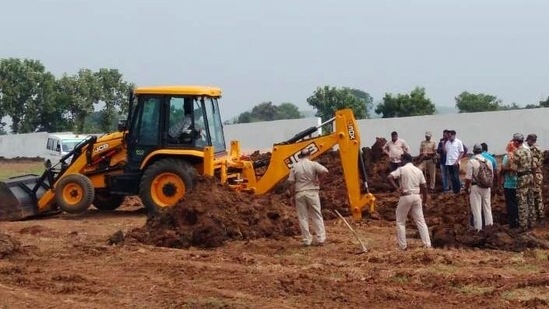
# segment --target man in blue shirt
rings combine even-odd
[[[491,162],[494,169],[495,172],[497,169],[497,163],[495,158],[492,154],[488,153],[488,145],[485,143],[481,143],[482,151],[483,149],[482,156]]]
[[[518,212],[517,187],[517,175],[515,171],[511,166],[509,158],[512,152],[503,156],[501,171],[500,170],[501,175],[500,179],[503,179],[503,188],[504,192],[507,211],[508,219],[509,224],[510,228],[519,228],[518,219]]]

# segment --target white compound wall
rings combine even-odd
[[[457,137],[463,141],[471,150],[475,143],[487,142],[490,152],[498,154],[504,153],[505,146],[515,132],[519,132],[525,134],[534,133],[538,135],[538,144],[544,149],[549,148],[549,108],[539,108],[537,109],[440,115],[383,119],[366,119],[357,121],[360,130],[362,146],[372,146],[377,137],[383,137],[389,140],[391,131],[397,131],[400,137],[406,140],[411,148],[412,155],[417,155],[419,151],[419,145],[424,136],[425,131],[430,130],[433,134],[433,139],[437,141],[441,137],[443,129],[452,129],[457,131]],[[320,124],[320,118],[306,118],[302,119],[227,125],[224,126],[227,146],[231,140],[239,140],[244,153],[250,153],[256,150],[269,151],[274,143],[278,143],[291,138],[296,134],[310,127]],[[46,144],[47,133],[38,133],[0,136],[0,157],[10,158],[19,157],[34,157],[42,155]]]

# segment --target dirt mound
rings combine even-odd
[[[196,177],[194,189],[189,192],[181,202],[164,213],[150,218],[144,227],[132,230],[127,234],[125,238],[133,238],[143,243],[157,246],[177,248],[187,248],[191,246],[207,248],[222,246],[225,241],[232,240],[243,240],[259,238],[274,238],[297,235],[299,231],[293,208],[282,203],[284,197],[276,195],[267,195],[255,198],[252,194],[235,192],[227,186],[222,185],[216,180],[204,177]]]
[[[11,255],[12,254],[19,251],[20,246],[19,242],[8,235],[0,232],[0,258],[4,258]]]
[[[274,193],[259,197],[244,193],[237,193],[211,179],[198,178],[195,188],[185,198],[181,203],[165,214],[148,220],[147,224],[142,228],[134,230],[127,235],[144,243],[160,246],[184,248],[191,246],[204,247],[216,247],[231,239],[246,239],[295,235],[299,232],[293,208],[288,206],[284,190],[278,190]],[[464,195],[455,195],[451,193],[433,193],[424,212],[427,223],[432,232],[433,245],[437,247],[472,247],[519,251],[529,248],[549,248],[546,236],[520,234],[508,228],[504,197],[500,194],[492,196],[492,211],[495,225],[479,233],[471,231],[469,207]],[[365,147],[363,158],[366,164],[370,191],[376,196],[376,217],[389,221],[395,221],[395,210],[399,197],[393,191],[386,178],[389,171],[388,157],[380,150],[385,141],[378,138],[371,148]],[[334,209],[346,216],[350,216],[349,206],[339,151],[330,151],[320,156],[317,161],[331,170],[322,185],[320,195],[324,219],[336,219]],[[254,152],[250,157],[259,162],[270,160],[270,153]],[[549,184],[546,176],[544,186],[544,197],[547,202],[549,196]],[[549,176],[549,161],[545,160],[544,173]],[[414,223],[409,219],[410,228],[414,228]],[[368,218],[366,211],[363,218]],[[436,185],[440,186],[439,178]]]

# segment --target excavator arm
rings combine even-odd
[[[316,158],[337,146],[339,149],[350,208],[354,220],[360,221],[363,209],[368,205],[370,213],[374,211],[375,197],[368,191],[367,176],[361,156],[360,135],[352,110],[345,109],[337,111],[335,117],[317,127],[310,128],[298,134],[293,138],[285,142],[274,145],[271,154],[270,162],[261,178],[257,179],[253,165],[250,161],[237,162],[242,168],[242,178],[246,180],[241,186],[246,190],[252,191],[256,194],[263,194],[270,191],[279,183],[287,177],[294,164],[298,162],[298,155],[302,149],[309,149],[312,159]],[[334,128],[332,133],[315,137],[307,138],[319,128],[333,123]]]

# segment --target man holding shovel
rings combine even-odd
[[[422,171],[413,165],[411,154],[404,153],[401,157],[402,166],[389,174],[388,179],[392,186],[399,192],[400,196],[396,211],[396,215],[397,237],[400,250],[407,250],[406,229],[406,222],[409,211],[412,217],[416,224],[424,247],[431,248],[431,243],[428,228],[425,221],[422,208],[422,203],[427,203],[428,196],[427,191],[426,181]],[[395,179],[399,179],[400,187],[396,183]]]

